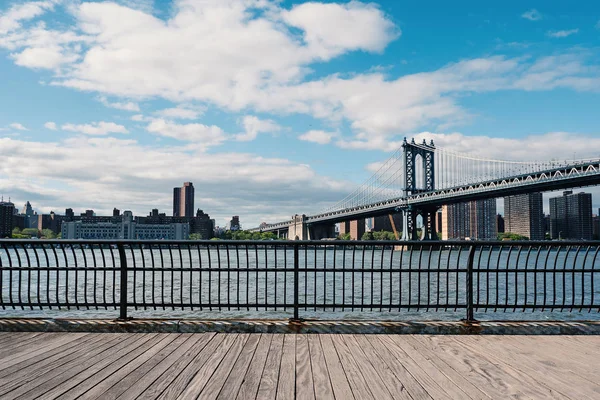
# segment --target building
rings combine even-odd
[[[61,227],[64,217],[58,215],[53,212],[49,213],[51,214],[46,214],[38,215],[38,222],[37,227],[38,231],[42,231],[44,229],[50,229],[53,233],[57,234],[61,232]]]
[[[350,240],[361,240],[366,230],[366,223],[365,219],[346,221],[339,223],[338,231],[340,235],[350,234]]]
[[[598,213],[598,214],[593,216],[593,240],[600,240],[600,210],[599,208]]]
[[[130,211],[125,211],[121,222],[86,222],[81,220],[77,221],[64,222],[61,229],[62,239],[82,239],[95,240],[110,239],[161,240],[187,240],[189,236],[189,223],[153,224],[140,224],[135,221]]]
[[[0,202],[0,238],[9,238],[12,236],[13,224],[13,218],[15,207],[13,203],[9,201],[5,202],[3,198]]]
[[[545,240],[543,205],[543,197],[541,192],[504,197],[504,208],[505,232],[521,235],[533,240]]]
[[[23,216],[24,223],[23,221],[23,228],[37,228],[38,222],[38,215],[33,209],[29,201],[27,201],[23,207],[21,211],[21,215]]]
[[[399,235],[403,229],[403,221],[401,212],[395,214],[391,214],[394,223],[393,227],[389,215],[379,216],[372,218],[372,223],[371,230],[376,232],[383,231],[394,232],[394,226]]]
[[[592,197],[590,193],[577,193],[575,194],[571,191],[565,191],[561,197],[550,198],[550,235],[552,239],[576,239],[591,240],[593,236],[592,215]]]
[[[174,188],[173,193],[173,216],[176,217],[190,217],[190,218],[194,216],[194,188],[192,182],[184,182],[183,186]]]
[[[233,216],[229,223],[228,222],[227,230],[233,231],[237,231],[242,229],[239,218],[239,216]]]
[[[210,219],[209,215],[204,213],[202,210],[198,209],[194,217],[184,217],[168,216],[164,213],[160,213],[158,209],[154,209],[145,217],[135,217],[135,221],[140,224],[148,224],[163,225],[175,223],[185,223],[189,224],[189,234],[198,234],[202,240],[206,240],[211,239],[214,235],[214,220]]]
[[[497,240],[496,199],[481,200],[447,205],[442,206],[442,240],[456,239],[485,240]]]

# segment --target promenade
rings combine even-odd
[[[600,399],[598,372],[600,365],[600,335],[549,336],[501,335],[276,334],[266,333],[130,333],[0,332],[0,399],[72,399],[76,398],[169,399],[255,399],[483,399],[517,398],[538,399]]]

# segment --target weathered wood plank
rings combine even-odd
[[[20,363],[4,371],[14,371],[10,374],[0,378],[0,396],[6,395],[9,392],[15,390],[19,387],[23,386],[22,390],[32,387],[28,383],[33,381],[37,385],[50,379],[54,376],[58,375],[65,364],[78,359],[91,350],[93,351],[104,346],[109,347],[114,339],[107,341],[95,335],[85,337],[90,339],[84,343],[79,342],[71,348],[63,349],[62,352],[50,358],[51,362],[45,362],[49,359],[43,359],[38,363],[34,363],[22,368]]]
[[[134,383],[124,392],[120,396],[120,398],[126,399],[139,398],[156,398],[172,380],[201,352],[215,334],[216,333],[203,333],[201,334],[195,334],[187,341],[158,364],[150,371]],[[164,375],[170,376],[170,379],[165,379]]]
[[[209,359],[215,357],[216,350],[221,348],[222,342],[229,336],[221,334],[214,334],[204,348],[188,363],[183,363],[178,366],[184,369],[174,368],[164,374],[145,391],[139,397],[151,399],[157,398],[168,399],[174,399],[186,388],[188,384]],[[232,336],[229,341],[233,340]]]
[[[259,386],[259,389],[257,394],[257,398],[264,399],[275,399],[276,397],[279,373],[283,351],[284,335],[282,334],[274,334],[271,343]]]
[[[354,335],[353,340],[354,346],[361,349],[364,353],[367,359],[372,363],[373,367],[385,384],[394,399],[412,399],[405,387],[389,366],[383,361],[375,351],[373,347],[373,340],[363,335]],[[379,341],[374,344],[380,345]]]
[[[334,395],[332,387],[329,373],[320,340],[318,335],[311,334],[307,336],[310,354],[312,370],[312,374],[314,385],[315,399],[334,399]]]
[[[195,364],[192,366],[200,368],[194,371],[188,371],[185,381],[179,381],[175,388],[170,388],[161,394],[160,399],[168,399],[181,398],[185,395],[199,394],[215,371],[232,346],[238,339],[239,334],[217,334],[217,337],[224,337],[218,344],[211,355],[201,364]],[[176,390],[182,390],[179,392]]]
[[[352,357],[357,364],[361,373],[367,382],[370,391],[376,399],[391,399],[393,398],[390,391],[386,386],[379,373],[374,367],[361,348],[361,347],[355,340],[353,335],[349,334],[339,336],[349,349]],[[392,377],[396,382],[391,384],[392,388],[397,385],[398,381],[392,373]]]
[[[451,396],[454,398],[488,399],[489,397],[438,357],[435,353],[430,352],[428,348],[413,340],[410,335],[403,335],[399,337],[390,336],[402,350],[436,382]]]
[[[155,346],[145,352],[143,356],[135,360],[135,363],[128,363],[126,367],[119,370],[117,374],[106,379],[85,395],[89,397],[94,397],[98,393],[102,393],[96,398],[106,400],[114,400],[153,369],[155,366],[175,351],[192,337],[191,334],[172,334],[176,335],[175,339],[168,343],[162,348]]]
[[[215,399],[218,395],[224,384],[229,374],[233,368],[244,347],[250,336],[249,334],[240,334],[227,350],[226,355],[216,367],[212,369],[213,373],[206,379],[207,380],[194,378],[188,387],[178,398],[181,399],[196,399],[196,397],[204,399]]]
[[[355,398],[360,399],[374,399],[374,397],[369,387],[370,387],[369,383],[362,374],[359,366],[353,358],[351,354],[351,350],[345,344],[340,335],[327,335],[331,338],[345,372]]]
[[[247,373],[251,362],[257,347],[261,338],[261,334],[251,334],[242,350],[217,397],[219,399],[228,400],[235,399]],[[211,398],[209,395],[207,398]]]
[[[337,352],[329,335],[319,335],[319,339],[329,374],[330,378],[330,382],[336,399],[354,399],[354,396],[345,372]]]
[[[19,352],[24,350],[27,351],[32,348],[39,347],[42,345],[48,344],[52,341],[56,340],[66,335],[66,333],[58,332],[60,333],[48,333],[46,337],[39,334],[29,335],[21,340],[17,339],[12,339],[2,344],[0,355],[0,361],[3,359],[8,358]]]
[[[474,349],[485,352],[485,354],[509,365],[519,371],[530,376],[540,384],[548,387],[573,399],[588,399],[595,398],[600,396],[600,391],[594,395],[589,392],[590,382],[576,375],[571,371],[565,369],[550,365],[552,363],[541,362],[532,357],[519,354],[518,350],[513,351],[507,342],[511,340],[519,340],[515,337],[503,340],[499,336],[498,340],[476,340],[482,338],[472,337],[460,337],[454,339]]]
[[[156,334],[133,334],[111,348],[98,353],[91,354],[86,358],[82,358],[81,362],[77,363],[71,363],[68,370],[66,369],[54,379],[56,386],[44,394],[44,399],[52,399],[62,395],[66,392],[71,391],[70,394],[76,396],[83,394],[87,389],[95,384],[93,379],[88,379],[98,374],[100,374],[105,367],[116,361],[129,356],[134,352],[138,354],[142,352],[147,341],[151,343],[160,339]]]
[[[296,359],[295,363],[296,377],[296,388],[295,390],[297,399],[305,399],[310,400],[315,399],[315,394],[311,361],[308,341],[306,335],[297,335],[296,340]]]
[[[47,343],[41,344],[38,348],[37,346],[32,349],[22,351],[13,355],[9,358],[3,360],[0,364],[0,372],[20,362],[34,358],[44,353],[51,351],[56,348],[63,346],[76,340],[79,338],[89,334],[83,333],[79,334],[68,334],[62,335],[58,338]]]
[[[273,335],[269,334],[263,334],[261,337],[245,376],[236,398],[240,400],[246,400],[255,399],[260,385],[260,381],[263,373],[269,352]]]
[[[296,335],[294,334],[284,334],[284,340],[281,363],[279,373],[276,399],[291,399],[295,397],[295,385],[296,373],[295,369]]]

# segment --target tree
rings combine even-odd
[[[50,229],[42,229],[41,233],[42,237],[44,237],[48,239],[54,239],[56,238],[56,234]]]
[[[339,235],[338,238],[340,240],[352,240],[351,234],[349,233],[344,233],[346,234]]]
[[[21,229],[19,227],[15,227],[12,231],[12,234],[15,235],[20,235],[21,233]]]
[[[509,232],[505,232],[503,233],[499,233],[498,236],[498,240],[529,240],[529,238],[525,236],[514,233]]]
[[[202,238],[200,234],[198,233],[193,233],[189,235],[188,239],[191,240],[202,240]]]
[[[26,228],[21,231],[22,236],[23,235],[27,235],[25,236],[33,237],[33,236],[37,237],[39,232],[38,229],[34,228]]]
[[[372,232],[371,231],[367,231],[362,235],[361,240],[374,240],[374,236]]]

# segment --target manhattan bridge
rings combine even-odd
[[[591,186],[600,184],[600,158],[584,160],[518,161],[495,160],[457,152],[435,146],[433,141],[418,143],[404,139],[402,146],[361,186],[333,206],[315,215],[296,215],[290,220],[264,225],[253,230],[270,231],[289,238],[310,239],[321,239],[333,236],[336,223],[398,213],[402,214],[402,240],[437,240],[436,215],[439,208],[444,205],[534,192],[559,190],[569,188]],[[420,216],[422,222],[421,237],[417,232],[417,220]]]

